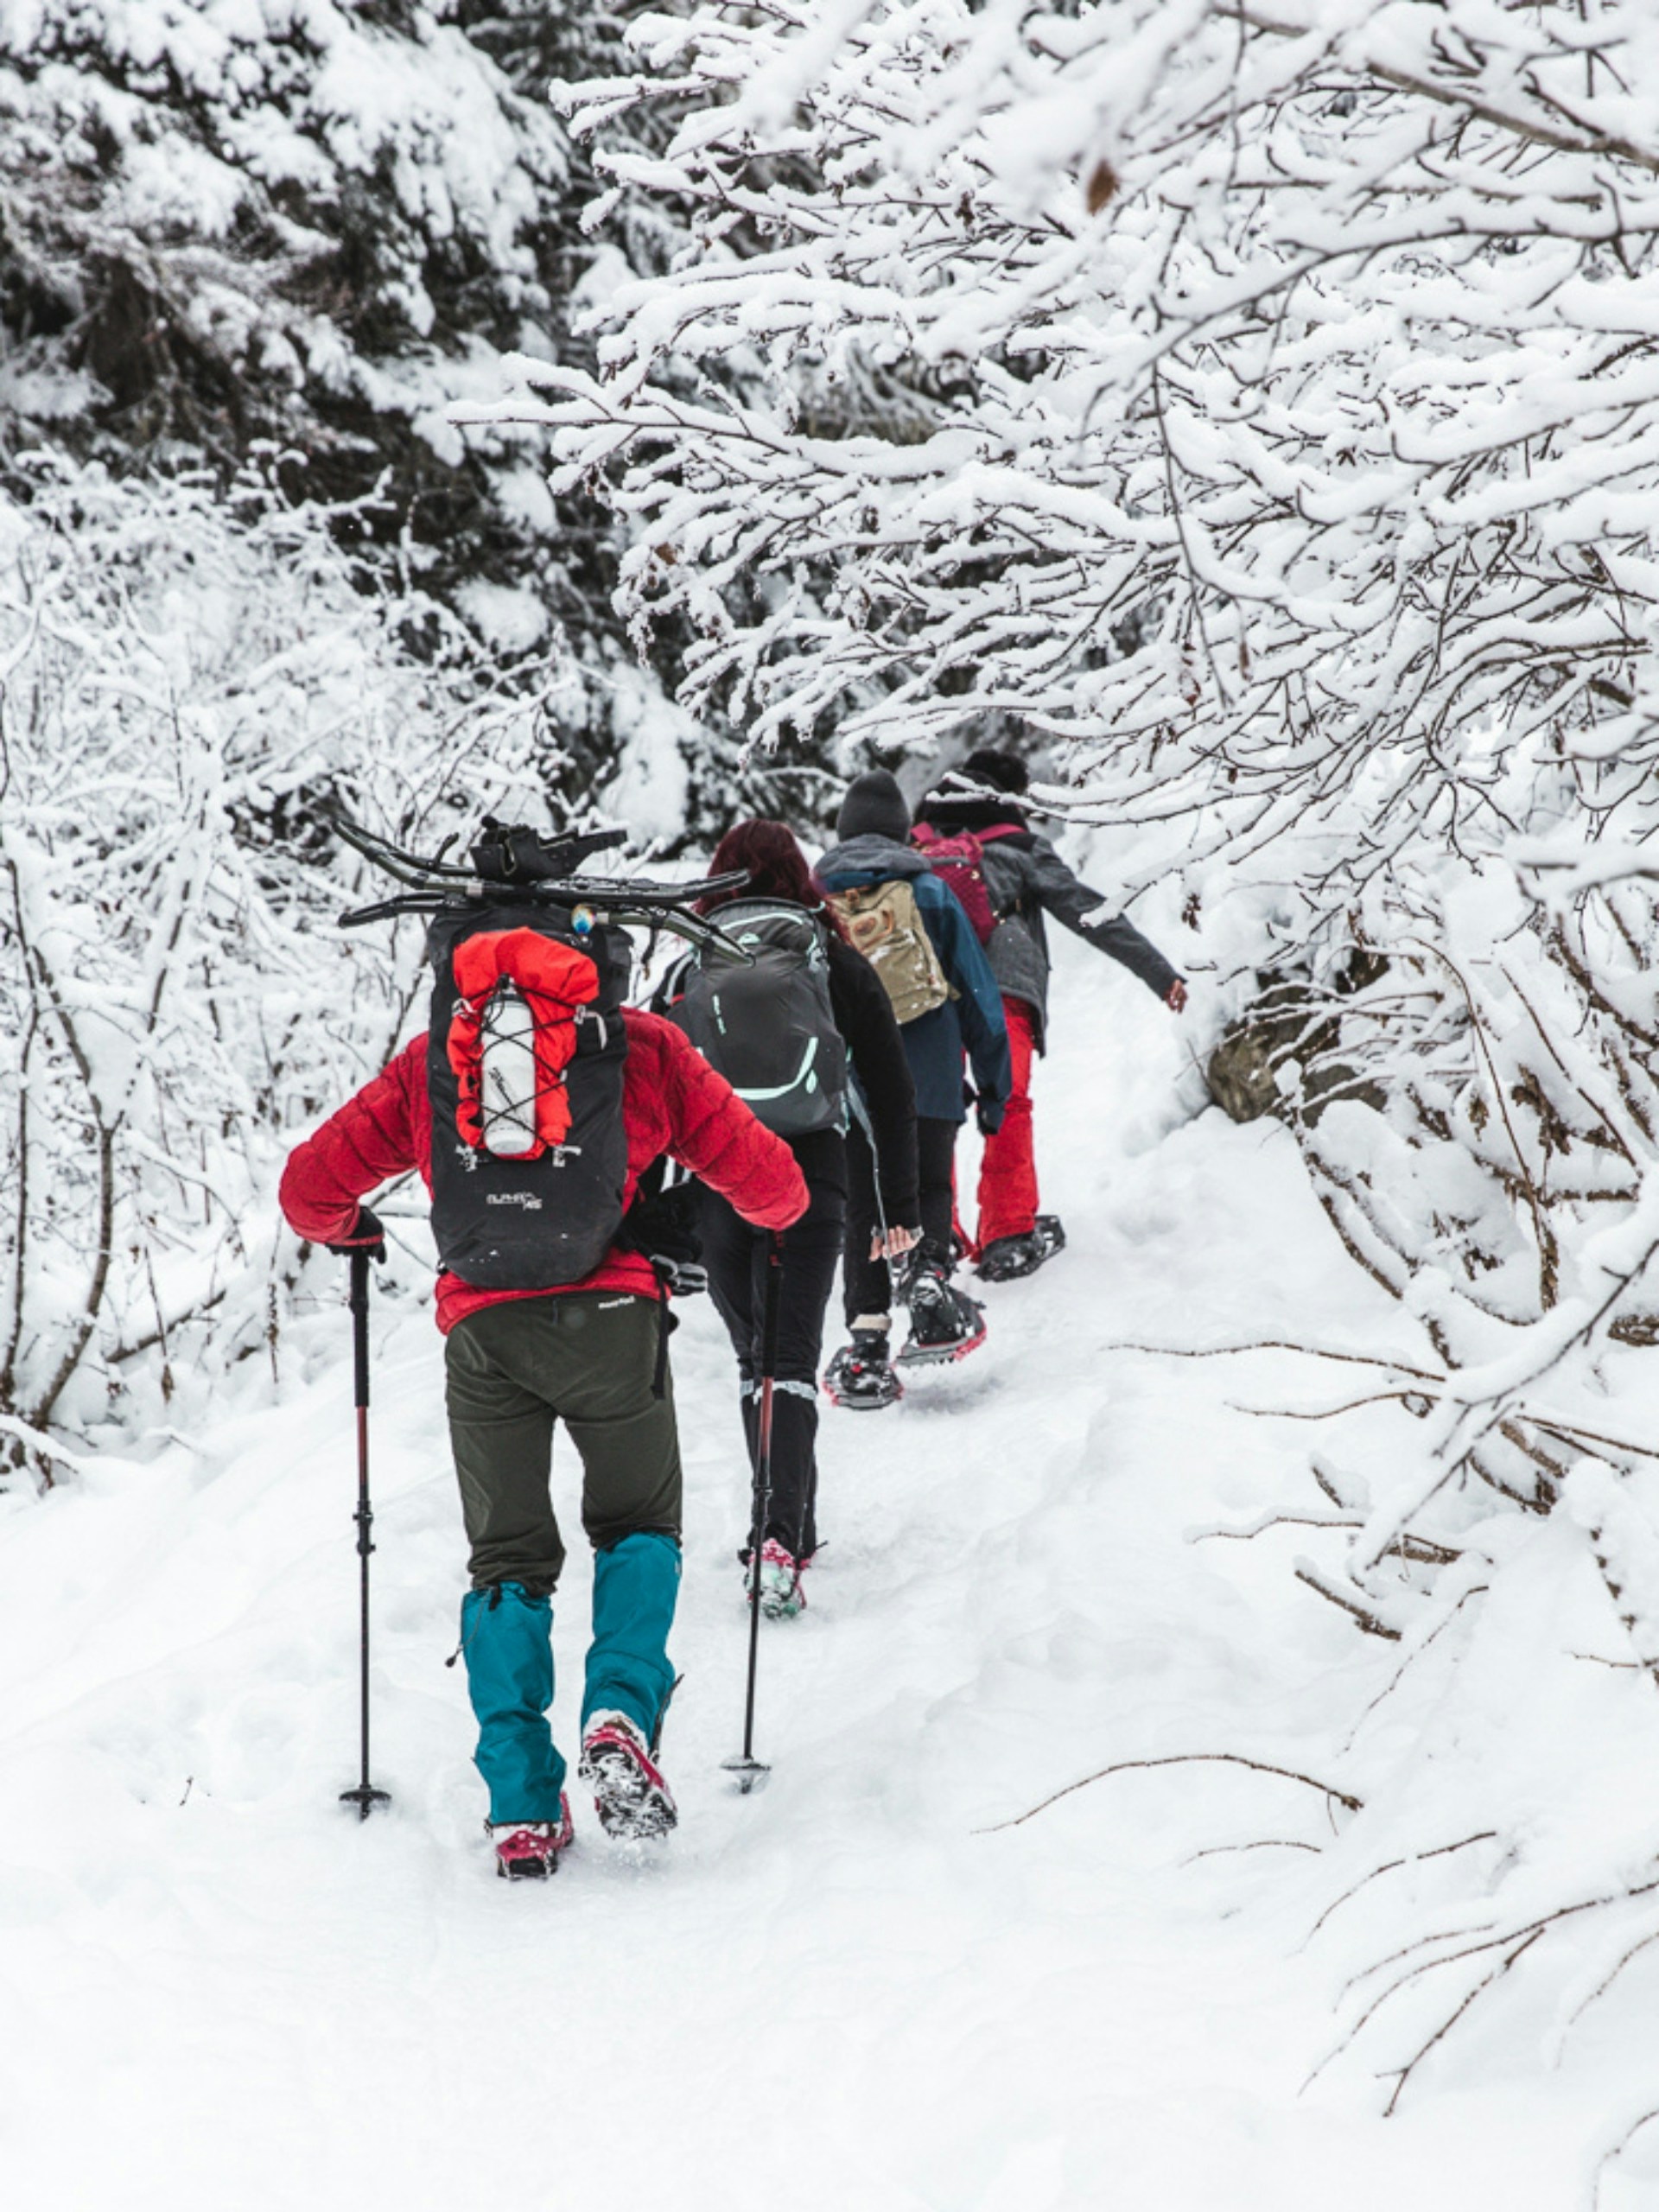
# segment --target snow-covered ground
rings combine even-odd
[[[1569,2212],[1581,2202],[1582,2079],[1548,2074],[1535,2041],[1476,2043],[1481,2063],[1431,2061],[1392,2120],[1367,2075],[1307,2075],[1336,2040],[1337,1970],[1308,1931],[1333,1885],[1316,1856],[1339,1819],[1319,1789],[1232,1764],[1179,1764],[1117,1773],[1004,1827],[1047,1796],[1115,1762],[1224,1751],[1316,1775],[1391,1661],[1292,1578],[1285,1547],[1192,1541],[1194,1529],[1305,1499],[1306,1430],[1233,1409],[1267,1370],[1113,1350],[1295,1332],[1362,1347],[1389,1338],[1394,1312],[1334,1244],[1281,1131],[1185,1116],[1180,1027],[1126,976],[1070,944],[1061,949],[1058,1039],[1039,1083],[1045,1199],[1065,1216],[1071,1248],[1035,1281],[992,1289],[990,1344],[960,1370],[922,1377],[893,1414],[823,1421],[823,1555],[803,1619],[765,1633],[758,1750],[775,1768],[769,1789],[741,1800],[720,1771],[740,1737],[746,1624],[734,1554],[747,1503],[728,1353],[707,1302],[688,1309],[674,1350],[691,1490],[677,1661],[685,1673],[664,1749],[683,1824],[648,1864],[610,1848],[578,1810],[580,1847],[545,1889],[492,1879],[454,1634],[463,1558],[430,1316],[383,1300],[375,1364],[375,1769],[394,1809],[359,1827],[335,1804],[355,1760],[353,1476],[346,1315],[323,1310],[290,1335],[282,1392],[251,1361],[209,1426],[143,1459],[99,1459],[44,1500],[0,1499],[0,2174],[7,2202],[33,2212],[619,2207],[910,2212],[1390,2211]],[[555,1611],[565,1684],[576,1680],[588,1606],[578,1561]],[[573,1526],[575,1468],[567,1446],[555,1480]],[[1652,2200],[1626,2181],[1605,2192],[1609,2212]]]

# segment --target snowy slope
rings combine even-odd
[[[1039,1089],[1046,1199],[1066,1217],[1071,1247],[1038,1280],[993,1289],[991,1343],[962,1370],[922,1378],[893,1414],[825,1418],[822,1559],[803,1619],[766,1632],[759,1750],[776,1765],[768,1790],[739,1800],[719,1772],[740,1734],[745,1624],[734,1556],[746,1506],[728,1354],[705,1301],[675,1341],[690,1480],[688,1563],[675,1657],[686,1674],[665,1746],[683,1826],[659,1860],[638,1862],[582,1826],[579,1851],[546,1891],[490,1878],[454,1632],[462,1557],[430,1317],[383,1300],[375,1379],[377,1771],[395,1810],[360,1828],[335,1807],[355,1762],[353,1462],[344,1310],[303,1325],[304,1383],[246,1377],[209,1425],[143,1461],[100,1459],[43,1502],[0,1499],[0,2177],[29,2212],[475,2207],[843,2208],[867,2212],[1187,2212],[1187,2207],[1564,2212],[1576,2205],[1592,2116],[1583,2075],[1548,2073],[1535,2040],[1477,2040],[1385,2121],[1364,2079],[1304,2080],[1334,2041],[1332,1960],[1305,1943],[1337,1817],[1319,1789],[1232,1765],[1185,1764],[1106,1777],[1017,1826],[982,1833],[1112,1762],[1222,1749],[1318,1776],[1391,1661],[1291,1579],[1283,1548],[1190,1541],[1193,1529],[1303,1498],[1306,1432],[1230,1409],[1258,1370],[1109,1350],[1297,1330],[1363,1346],[1388,1336],[1388,1302],[1338,1253],[1281,1131],[1182,1116],[1179,1027],[1128,978],[1069,944],[1059,950],[1059,1035]],[[587,1595],[574,1568],[556,1612],[567,1685],[584,1643]],[[1606,2212],[1644,2202],[1633,2180],[1608,2186]],[[569,1450],[557,1495],[575,1520]]]

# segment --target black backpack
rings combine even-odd
[[[671,1009],[673,1019],[766,1128],[785,1137],[845,1126],[848,1084],[846,1044],[834,1020],[830,988],[826,925],[806,910],[790,903],[757,899],[732,901],[717,910],[721,930],[747,957],[747,963],[718,944],[705,944],[690,957],[682,971],[683,994]]]
[[[630,981],[632,948],[622,925],[667,929],[702,949],[721,945],[741,963],[720,926],[696,913],[697,902],[747,881],[742,870],[684,883],[584,872],[593,855],[626,842],[620,829],[547,834],[486,816],[466,862],[449,858],[453,836],[430,856],[404,849],[334,807],[327,817],[343,843],[404,886],[398,894],[342,914],[344,927],[414,913],[431,916],[427,950],[435,972],[428,1042],[432,1220],[442,1266],[479,1288],[539,1291],[580,1282],[600,1265],[613,1243],[645,1251],[665,1281],[690,1266],[683,1230],[639,1209],[631,1230],[622,1226],[629,1155],[623,1103],[627,1039],[621,1005]]]
[[[441,910],[429,931],[428,950],[435,972],[428,1044],[433,1225],[441,1266],[481,1289],[551,1289],[582,1281],[603,1262],[621,1223],[628,1160],[622,1100],[627,1041],[621,1008],[632,968],[628,939],[585,911],[549,904],[489,904],[479,901]]]

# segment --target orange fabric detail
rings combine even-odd
[[[458,1126],[463,1139],[476,1148],[485,1148],[480,1109],[482,1023],[491,995],[502,978],[511,979],[529,1002],[533,1015],[537,1084],[534,1104],[537,1141],[532,1158],[563,1142],[571,1126],[571,1111],[563,1075],[576,1047],[575,1009],[598,997],[599,972],[589,956],[525,927],[503,931],[482,932],[464,941],[454,952],[453,965],[458,996],[447,1040],[447,1057],[459,1084]]]

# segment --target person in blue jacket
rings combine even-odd
[[[898,783],[887,770],[861,774],[849,787],[837,818],[837,842],[818,862],[817,879],[829,893],[900,880],[908,885],[952,996],[900,1027],[915,1088],[922,1237],[910,1262],[905,1288],[911,1309],[911,1333],[900,1363],[959,1359],[985,1339],[983,1308],[952,1286],[953,1157],[957,1134],[965,1116],[964,1053],[972,1070],[976,1119],[986,1135],[999,1127],[1013,1082],[1007,1032],[998,983],[961,904],[909,841],[912,817]],[[891,1404],[903,1390],[889,1355],[893,1279],[882,1256],[874,1161],[866,1137],[855,1123],[849,1137],[849,1192],[842,1287],[851,1342],[836,1354],[823,1381],[838,1404],[868,1409]]]

